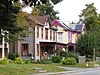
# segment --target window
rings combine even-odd
[[[28,44],[22,44],[22,56],[28,56]]]
[[[37,38],[39,38],[39,27],[37,27]]]
[[[62,42],[62,32],[58,32],[58,42]]]
[[[41,37],[43,40],[43,28],[41,28]]]
[[[52,40],[52,30],[50,30],[50,40]]]
[[[37,44],[37,56],[39,56],[39,44]]]
[[[71,42],[72,42],[72,32],[68,32],[68,41]]]
[[[48,39],[48,29],[46,27],[45,32],[45,39]]]
[[[55,41],[55,31],[53,31],[53,41]]]

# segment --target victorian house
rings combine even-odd
[[[30,34],[25,37],[21,37],[21,39],[24,39],[19,41],[13,46],[15,46],[14,50],[17,50],[14,52],[18,52],[19,55],[24,59],[29,59],[30,55],[33,59],[39,60],[37,59],[43,59],[41,58],[47,57],[48,59],[52,57],[55,53],[55,52],[57,49],[58,48],[62,48],[67,45],[66,44],[64,41],[64,43],[60,41],[58,43],[57,40],[57,28],[55,27],[51,27],[50,19],[48,15],[40,16],[34,16],[30,15],[29,17],[30,21],[35,22],[35,27],[33,28],[31,23],[30,23],[28,28],[27,30],[31,32]],[[61,38],[60,36],[59,38]]]
[[[39,16],[35,16],[29,15],[28,18],[29,16],[29,21],[30,21],[29,25],[27,29],[27,31],[31,32],[30,34],[25,37],[19,37],[24,40],[17,41],[17,43],[15,43],[14,48],[15,51],[13,52],[18,52],[18,53],[22,59],[29,59],[31,55],[32,59],[38,60],[39,59],[43,59],[41,58],[47,57],[48,59],[55,55],[56,51],[58,52],[62,51],[66,51],[69,52],[73,51],[77,40],[79,35],[80,34],[84,33],[86,30],[85,25],[83,24],[70,24],[68,25],[63,22],[62,22],[58,20],[54,20],[51,24],[50,19],[48,15]],[[35,26],[35,27],[32,26],[34,25],[30,22],[34,22]]]
[[[75,46],[77,39],[78,41],[78,37],[80,34],[84,34],[84,33],[86,30],[86,28],[84,24],[67,24],[59,20],[54,20],[52,23],[52,27],[56,27],[58,29],[57,32],[57,42],[58,42],[66,44],[65,50],[67,47],[67,52],[71,52],[74,51]]]

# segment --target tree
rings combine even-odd
[[[83,9],[81,14],[79,16],[81,17],[81,21],[84,23],[85,23],[87,30],[89,30],[93,28],[95,28],[93,27],[97,25],[95,23],[96,21],[97,19],[98,21],[98,13],[95,11],[98,10],[94,7],[94,3],[90,4],[86,4],[85,7],[86,5],[86,9]]]
[[[53,4],[52,6],[51,3],[46,3],[48,4],[43,4],[38,6],[38,8],[40,11],[39,15],[49,15],[52,22],[54,19],[57,19],[60,18],[55,15],[59,13],[60,12],[54,11],[53,7],[54,8]]]
[[[56,4],[64,0],[21,0],[23,1],[25,5],[29,5],[30,6],[35,5],[33,6],[44,4],[52,2],[52,4]],[[17,1],[18,1],[19,0],[17,0]]]
[[[17,17],[18,18],[17,16],[19,16],[16,14],[20,13],[22,6],[28,5],[29,6],[33,6],[34,4],[34,8],[40,5],[43,5],[44,4],[46,9],[47,10],[45,10],[47,13],[48,9],[47,11],[48,7],[49,9],[49,13],[46,14],[49,14],[51,15],[50,16],[53,16],[50,18],[54,19],[56,16],[55,17],[56,13],[53,9],[53,6],[49,3],[56,4],[62,1],[63,0],[21,0],[24,2],[22,4],[19,2],[20,0],[0,0],[0,31],[1,29],[9,31],[10,34],[14,34],[11,36],[15,36],[15,34],[21,32],[19,31],[23,31],[23,26],[19,26],[23,24],[16,24],[19,22],[16,23],[16,19],[18,22]],[[46,7],[45,3],[46,4],[50,4],[50,8],[49,5],[47,7],[47,9]],[[24,20],[23,20],[24,22],[23,23],[27,22]],[[50,14],[50,12],[54,12],[51,14]],[[26,17],[22,17],[25,18],[26,20]],[[42,16],[44,14],[43,12]],[[28,17],[27,20],[29,20]],[[42,8],[41,11],[42,13]],[[20,21],[22,20],[18,20]]]
[[[38,15],[49,15],[52,22],[54,19],[59,19],[59,17],[55,14],[59,14],[60,13],[56,11],[55,12],[53,8],[54,8],[53,4],[54,5],[64,0],[34,0],[32,3],[32,0],[23,0],[25,4],[30,5],[30,6],[34,5],[33,12],[35,7],[35,10],[39,9],[37,10],[39,11]],[[36,13],[35,12],[35,14],[36,14]]]
[[[84,18],[80,20],[84,23],[85,23],[87,31],[86,33],[80,36],[76,44],[76,51],[80,53],[80,55],[84,55],[88,56],[89,55],[93,56],[93,49],[95,49],[97,53],[99,51],[100,53],[100,46],[99,48],[100,44],[100,41],[99,43],[100,39],[100,32],[99,34],[100,30],[100,13],[99,15],[96,11],[96,7],[95,9],[93,2],[92,4],[88,4],[86,5],[86,9],[83,9],[81,15],[80,13],[80,17],[82,17]]]
[[[80,36],[78,39],[78,41],[77,41],[75,50],[81,55],[86,55],[88,58],[88,55],[93,56],[93,49],[97,50],[96,51],[96,52],[100,52],[100,41],[99,43],[100,39],[100,36],[97,35],[100,35],[99,31],[100,33],[100,29],[97,33],[97,31],[89,31],[85,33],[85,34]]]
[[[21,9],[21,6],[24,6],[20,4],[19,6],[18,3],[20,3],[19,0],[0,0],[0,29],[3,29],[3,30],[8,30],[9,32],[15,32],[15,31],[19,31],[20,28],[18,28],[15,22],[16,21],[16,15],[15,14],[17,14],[20,10]],[[53,6],[52,5],[50,5],[50,3],[52,2],[52,4],[56,4],[62,1],[62,0],[22,0],[24,4],[31,6],[34,5],[34,6],[42,5],[42,4],[49,4],[47,7],[47,8],[46,8],[46,5],[45,5],[45,8],[46,8],[46,13],[48,11],[47,8],[49,8],[49,13],[46,14],[49,14],[52,11],[54,13],[50,14],[51,16],[53,17],[53,20],[56,14],[56,12],[53,10]],[[41,12],[42,12],[42,9],[41,9]],[[51,6],[49,7],[49,5]],[[50,10],[50,9],[52,9]],[[52,16],[52,15],[54,15]],[[44,8],[43,8],[44,9]],[[53,17],[54,16],[54,17]]]
[[[16,21],[16,17],[15,13],[16,15],[19,11],[20,7],[16,6],[16,2],[15,4],[11,4],[10,0],[0,0],[0,32],[1,30],[1,29],[9,31],[9,33],[13,33],[19,30],[19,29],[16,24],[15,21]]]

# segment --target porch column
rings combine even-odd
[[[2,42],[2,59],[4,59],[4,37],[3,35]]]

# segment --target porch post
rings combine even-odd
[[[7,40],[7,45],[8,53],[9,55],[9,42]],[[8,34],[7,35],[7,39],[9,39]]]
[[[2,59],[4,59],[4,37],[3,35],[2,42]]]

